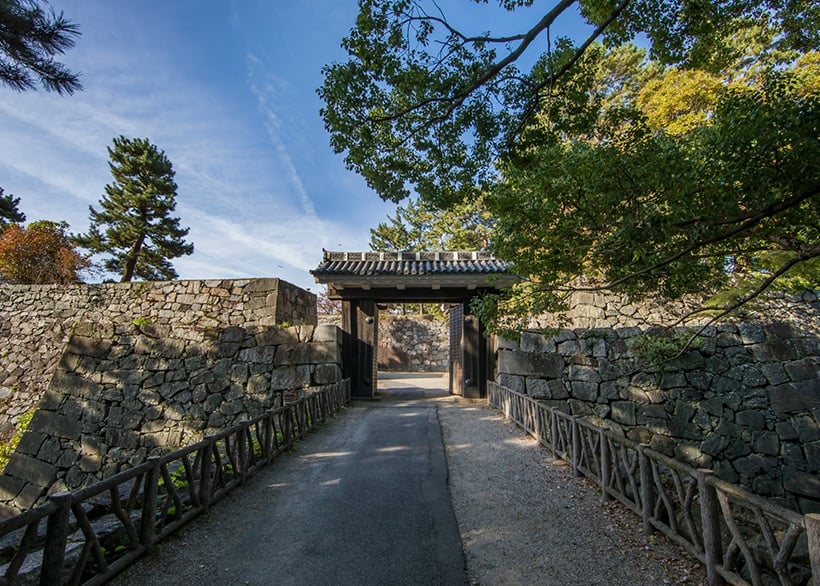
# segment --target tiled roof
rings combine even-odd
[[[371,276],[478,275],[506,274],[511,265],[484,252],[337,252],[325,251],[323,261],[311,273],[320,281],[322,277],[353,276],[367,277]]]

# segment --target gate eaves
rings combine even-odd
[[[509,272],[510,264],[484,252],[337,252],[325,251],[322,263],[311,273],[317,282],[328,286],[328,296],[332,299],[372,299],[380,301],[411,302],[421,301],[432,302],[462,302],[473,297],[480,292],[503,288],[515,282],[517,278]]]

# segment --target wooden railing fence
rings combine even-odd
[[[612,432],[543,404],[536,400],[490,381],[488,385],[488,402],[532,435],[543,445],[571,465],[574,475],[591,478],[600,488],[603,501],[615,499],[642,517],[644,534],[660,531],[706,565],[708,585],[712,586],[727,582],[733,585],[793,585],[820,584],[820,514],[802,515],[772,503],[740,487],[716,478],[711,470],[693,468]]]
[[[325,387],[298,400],[210,436],[190,446],[147,461],[83,489],[51,496],[46,503],[0,523],[0,549],[10,552],[0,566],[0,584],[30,583],[38,572],[41,586],[60,586],[64,584],[103,584],[151,549],[159,542],[202,513],[307,433],[336,413],[350,401],[350,380],[346,380]]]

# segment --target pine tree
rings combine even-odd
[[[37,79],[45,89],[62,94],[70,94],[82,88],[78,74],[71,71],[63,64],[54,60],[54,56],[63,54],[66,50],[74,46],[75,40],[80,34],[78,27],[52,9],[45,10],[40,4],[48,4],[39,0],[1,0],[0,5],[0,82],[19,91],[33,89]]]
[[[13,194],[4,195],[4,190],[0,187],[0,233],[10,223],[20,223],[25,221],[26,217],[18,208],[20,198],[12,195]]]
[[[121,275],[121,282],[127,282],[136,277],[147,280],[169,280],[179,276],[168,260],[193,253],[193,244],[183,241],[190,229],[180,227],[180,219],[170,216],[176,206],[177,187],[171,162],[164,153],[146,139],[130,139],[120,136],[113,140],[113,147],[108,148],[110,159],[109,166],[114,179],[113,183],[105,186],[105,194],[100,201],[100,212],[89,206],[91,224],[89,233],[74,237],[77,243],[93,252],[112,255],[102,263],[106,270]]]

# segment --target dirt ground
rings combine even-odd
[[[567,464],[552,458],[551,454],[528,435],[485,404],[469,404],[442,400],[439,410],[448,462],[452,499],[462,538],[470,583],[474,585],[518,584],[537,585],[695,585],[704,583],[706,569],[678,546],[659,534],[647,538],[642,535],[640,518],[618,503],[603,503],[595,486],[583,478],[574,478]]]

